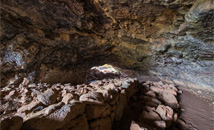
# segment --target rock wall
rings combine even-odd
[[[1,102],[0,113],[1,111],[0,120],[1,130],[20,130],[18,129],[25,130],[29,129],[42,130],[58,130],[56,129],[66,130],[70,129],[77,130],[110,130],[114,122],[120,120],[123,114],[124,109],[131,96],[132,96],[137,92],[138,88],[138,81],[134,79],[130,78],[121,78],[98,80],[93,82],[89,84],[82,84],[74,86],[70,84],[57,84],[51,85],[46,83],[40,84],[31,83],[25,78],[22,83],[18,87],[14,88],[14,86],[8,86],[1,90]]]
[[[81,0],[57,0],[33,0],[29,1],[21,0],[1,0],[1,63],[1,79],[3,88],[9,81],[9,79],[14,78],[19,81],[27,76],[34,81],[38,81],[52,83],[63,82],[73,82],[79,83],[84,81],[79,77],[84,77],[85,71],[93,64],[97,64],[100,62],[110,62],[109,58],[124,66],[154,75],[166,81],[171,81],[181,85],[212,90],[214,83],[212,78],[214,73],[214,52],[213,54],[214,44],[213,24],[214,16],[214,5],[213,0],[136,0],[129,1],[127,0]]]

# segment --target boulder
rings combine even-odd
[[[104,99],[103,98],[102,93],[98,92],[91,92],[84,94],[80,96],[79,101],[83,102],[87,104],[103,104],[104,103]]]
[[[178,106],[178,102],[176,98],[173,94],[167,92],[163,92],[159,95],[159,99],[161,100],[167,105],[173,108],[177,108]]]
[[[162,120],[163,120],[167,123],[166,124],[167,129],[171,124],[173,120],[173,113],[174,115],[173,109],[168,106],[160,105],[156,108],[155,112],[156,111],[158,113]]]

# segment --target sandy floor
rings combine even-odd
[[[179,127],[182,129],[191,130],[214,130],[214,106],[213,101],[214,99],[203,98],[199,96],[197,96],[191,91],[187,89],[182,88],[178,88],[184,92],[180,95],[180,104],[182,109],[180,117],[185,123],[179,123],[183,126]]]

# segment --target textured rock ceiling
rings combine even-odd
[[[83,77],[86,69],[94,65],[109,62],[116,62],[121,65],[144,72],[144,73],[151,74],[168,81],[172,81],[180,85],[212,89],[214,82],[213,78],[214,72],[214,0],[131,0],[64,0],[1,0],[1,29],[0,33],[1,41],[1,76],[2,86],[5,86],[11,78],[15,77],[18,83],[22,77],[26,76],[33,81],[39,81],[52,83],[59,82],[72,82],[76,83],[83,82]]]

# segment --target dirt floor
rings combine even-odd
[[[214,130],[214,99],[212,98],[214,95],[208,95],[210,97],[205,97],[206,95],[202,96],[199,96],[204,94],[201,91],[195,91],[187,89],[180,87],[182,88],[178,88],[184,92],[180,95],[180,103],[182,110],[181,108],[181,113],[180,118],[185,122],[180,121],[180,129],[191,130]],[[201,94],[196,95],[198,92]]]

